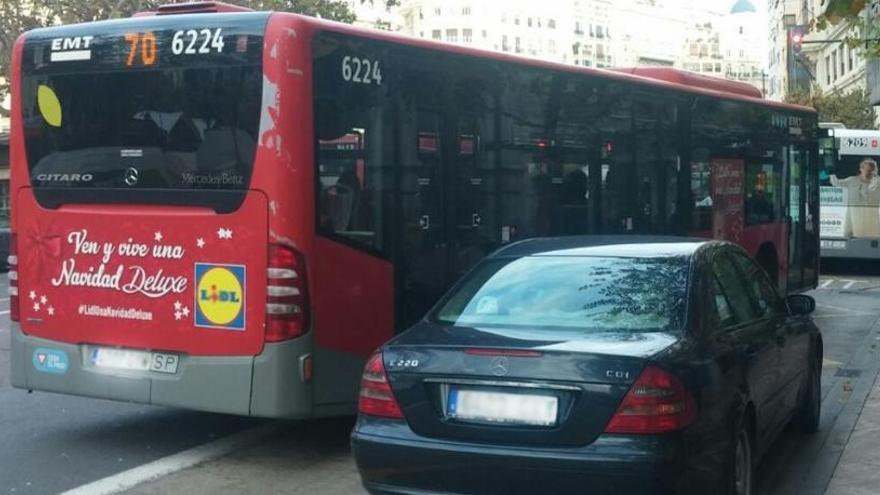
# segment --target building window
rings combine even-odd
[[[604,26],[598,25],[596,27],[596,37],[602,39],[600,38],[604,38],[603,27]]]
[[[516,25],[520,25],[520,20],[519,16],[515,16],[514,20],[514,24]]]
[[[849,71],[853,71],[854,59],[854,51],[851,47],[848,50],[848,67]]]
[[[463,29],[462,34],[462,41],[466,43],[471,43],[472,41],[472,30],[470,29]]]
[[[846,70],[845,60],[844,55],[844,49],[842,45],[838,50],[840,62],[840,73],[842,77],[845,74]]]
[[[462,15],[465,16],[470,16],[471,14],[471,8],[468,6],[466,6],[462,8]]]
[[[447,29],[446,32],[446,41],[451,42],[449,43],[454,43],[458,42],[458,30],[456,29]]]
[[[520,37],[516,37],[515,40],[515,52],[517,53],[521,53],[522,51],[521,39]]]
[[[505,52],[509,51],[508,36],[503,34],[502,39],[502,51],[506,51]]]
[[[442,14],[442,9],[438,7],[439,8],[435,8],[434,11],[435,16],[441,16]]]
[[[437,29],[433,30],[432,31],[432,38],[435,40],[441,40],[441,30]]]
[[[837,64],[837,51],[832,52],[832,80],[836,81],[838,79]]]
[[[556,27],[556,23],[554,19],[548,19],[547,23],[547,27],[550,29],[555,29]]]
[[[548,43],[548,52],[552,54],[556,54],[556,47],[555,40],[549,40]]]
[[[831,84],[831,65],[830,56],[826,56],[825,59],[826,86]]]
[[[584,34],[583,28],[581,23],[580,21],[576,21],[575,24],[575,34],[581,35]]]
[[[533,21],[531,17],[530,16],[527,20],[527,25],[528,27],[532,27],[533,23]]]

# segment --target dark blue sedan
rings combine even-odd
[[[810,317],[816,303],[806,295],[779,296],[765,274],[741,248],[724,242],[691,239],[576,238],[533,239],[510,245],[485,259],[446,294],[426,318],[382,347],[369,362],[363,376],[358,422],[352,435],[353,452],[365,486],[371,493],[392,494],[458,493],[467,494],[635,494],[650,493],[751,494],[755,465],[780,432],[793,421],[806,433],[818,430],[822,336]]]

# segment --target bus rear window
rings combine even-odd
[[[174,30],[155,31],[159,47],[146,66],[136,54],[126,59],[123,35],[117,32],[95,37],[91,45],[93,62],[53,62],[45,57],[52,45],[50,40],[32,39],[25,46],[21,94],[28,167],[37,198],[43,204],[48,197],[66,196],[70,202],[113,200],[121,189],[131,192],[142,202],[150,190],[156,193],[150,202],[161,202],[176,190],[243,192],[248,188],[258,140],[262,89],[261,36],[228,34],[222,52],[204,56],[180,57],[169,53]]]

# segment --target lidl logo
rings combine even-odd
[[[195,297],[196,301],[195,326],[236,330],[244,330],[245,320],[245,265],[225,265],[201,263],[196,263],[195,269],[196,291]]]

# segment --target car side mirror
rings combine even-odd
[[[787,296],[786,301],[792,315],[809,315],[816,309],[816,303],[814,298],[810,296],[801,294],[796,294]]]

